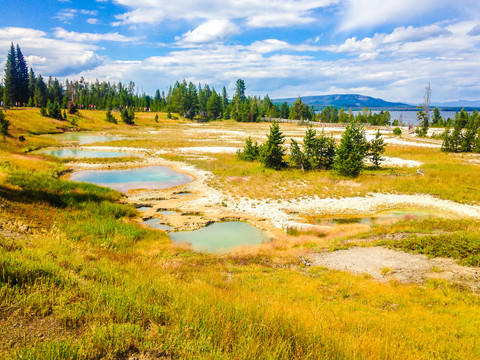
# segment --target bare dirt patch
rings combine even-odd
[[[388,281],[393,279],[406,283],[417,283],[422,284],[431,279],[437,279],[451,281],[467,287],[478,293],[480,292],[480,268],[467,267],[458,265],[453,259],[435,258],[430,259],[424,255],[418,254],[409,254],[402,251],[397,251],[388,249],[381,247],[355,247],[350,249],[331,252],[319,253],[310,256],[310,260],[314,266],[322,266],[333,269],[339,270],[343,270],[359,274],[368,274],[378,281]]]

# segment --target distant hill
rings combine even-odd
[[[391,109],[415,109],[416,107],[408,104],[402,103],[389,102],[382,99],[356,94],[334,94],[332,95],[310,96],[301,97],[302,101],[308,105],[317,108],[321,108],[327,106],[333,106],[338,108],[353,109],[362,109],[366,107],[370,109],[380,108]],[[286,98],[282,99],[276,99],[272,102],[279,103],[287,102],[290,105],[294,103],[297,98]]]

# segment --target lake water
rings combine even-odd
[[[84,170],[72,173],[69,180],[92,183],[97,185],[104,186],[123,192],[133,189],[166,189],[187,183],[193,181],[193,177],[189,175],[176,172],[171,167],[161,166],[150,166],[128,169],[102,170]]]
[[[417,110],[413,111],[390,111],[392,123],[396,119],[400,119],[400,115],[402,117],[402,121],[404,125],[412,124],[413,125],[417,125],[420,123],[417,119]],[[444,120],[455,117],[455,111],[440,111],[441,115]],[[372,114],[376,113],[380,113],[380,110],[372,110]],[[430,119],[434,118],[433,117],[433,110],[429,112],[430,114]],[[353,114],[356,115],[362,111],[352,111]]]
[[[142,154],[136,154],[127,152],[109,151],[100,151],[77,149],[47,149],[35,152],[41,154],[50,155],[62,158],[103,158],[126,157],[142,157]]]
[[[207,252],[226,252],[236,247],[243,245],[256,245],[270,240],[264,232],[247,223],[235,221],[236,222],[218,222],[194,231],[174,232],[168,233],[173,242],[182,243],[189,243],[194,251]]]
[[[365,216],[356,216],[334,217],[328,218],[322,217],[314,218],[314,223],[323,225],[342,224],[365,224],[369,225],[374,224],[386,224],[402,220],[407,220],[424,219],[428,217],[445,217],[444,213],[423,209],[396,209],[379,212],[373,215]]]
[[[55,134],[50,136],[59,141],[68,141],[75,142],[81,145],[95,143],[100,142],[115,141],[131,139],[126,137],[112,136],[94,134],[82,132],[68,132],[70,133]]]

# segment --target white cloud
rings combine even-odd
[[[234,24],[226,20],[217,19],[213,19],[206,22],[197,27],[193,31],[189,31],[176,39],[180,45],[189,44],[201,44],[218,42],[223,41],[233,35],[239,33],[240,29]]]
[[[98,10],[77,9],[63,9],[58,12],[57,13],[53,18],[57,19],[64,23],[70,23],[76,16],[78,14],[86,15],[95,16],[98,14]]]
[[[84,15],[96,16],[98,13],[98,11],[96,10],[92,10],[80,9],[79,12]]]
[[[344,7],[346,8],[343,20],[340,26],[340,30],[350,30],[358,28],[371,28],[382,24],[403,22],[408,19],[425,16],[433,11],[443,7],[446,3],[454,6],[451,1],[445,0],[351,0],[345,0]],[[457,0],[458,4],[467,0]]]
[[[219,89],[225,84],[229,93],[234,91],[234,83],[237,78],[245,79],[248,93],[264,95],[268,93],[271,97],[301,96],[331,93],[360,93],[393,101],[402,101],[414,103],[422,100],[425,83],[431,82],[435,101],[456,98],[471,98],[471,94],[480,93],[480,49],[474,47],[471,53],[466,53],[461,57],[420,57],[413,54],[386,61],[381,57],[366,59],[341,59],[325,61],[312,56],[288,54],[286,50],[290,51],[305,49],[307,45],[295,45],[274,39],[256,42],[248,46],[239,45],[233,46],[217,45],[206,48],[179,49],[162,56],[153,56],[138,62],[110,62],[79,74],[90,80],[97,78],[123,82],[133,80],[147,92],[152,94],[156,89],[167,90],[169,85],[184,78],[195,83],[207,83]],[[422,44],[420,41],[408,44]]]
[[[118,33],[119,32],[102,34],[94,33],[81,33],[70,31],[70,32],[62,28],[55,28],[54,35],[57,38],[69,41],[76,42],[98,42],[102,41],[125,42],[130,42],[137,41],[140,39],[136,37],[127,37]]]
[[[76,9],[62,9],[64,10],[60,10],[54,17],[56,19],[60,20],[61,22],[68,23],[72,20],[73,20],[76,15],[77,11]]]
[[[315,21],[316,19],[310,16],[305,13],[294,13],[296,12],[288,13],[279,13],[271,12],[273,13],[268,13],[250,16],[247,20],[247,25],[254,28],[264,28],[281,27],[285,27],[297,25],[302,25],[310,23]]]
[[[477,25],[471,29],[467,34],[467,35],[474,36],[480,35],[480,25]]]
[[[256,0],[239,1],[235,0],[203,0],[199,1],[187,0],[168,1],[164,0],[155,1],[151,0],[114,0],[119,4],[132,10],[116,16],[118,21],[113,25],[138,24],[142,23],[156,25],[167,19],[177,20],[181,19],[189,21],[199,19],[211,20],[216,19],[232,20],[237,19],[246,19],[249,27],[277,27],[301,25],[314,21],[313,11],[336,3],[340,0],[274,0],[270,1]]]
[[[87,23],[91,24],[93,25],[98,23],[100,21],[96,18],[89,18],[88,20],[87,18]]]
[[[26,58],[29,66],[34,68],[35,72],[46,75],[59,76],[64,76],[72,74],[77,74],[84,70],[93,68],[99,65],[103,62],[102,58],[94,52],[99,49],[95,45],[83,44],[81,43],[49,38],[45,32],[33,29],[23,28],[7,27],[5,28],[0,28],[0,51],[1,57],[5,56],[10,46],[12,38],[21,46],[22,52]]]
[[[366,37],[362,39],[357,39],[356,37],[348,38],[343,44],[324,47],[324,50],[340,53],[348,53],[359,56],[361,58],[372,58],[382,54],[386,56],[420,56],[424,57],[429,56],[435,56],[439,57],[455,53],[470,52],[472,49],[472,38],[466,34],[466,30],[471,22],[462,22],[443,27],[436,25],[417,27],[410,26],[406,27],[396,27],[391,34],[382,33],[378,33],[371,37]]]

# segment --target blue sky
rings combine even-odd
[[[245,80],[248,94],[268,95],[273,98],[340,93],[356,93],[397,101],[421,103],[426,83],[431,83],[433,101],[480,100],[480,1],[476,0],[240,0],[95,0],[87,1],[67,0],[23,1],[15,0],[2,7],[0,22],[0,54],[2,69],[10,43],[18,43],[28,63],[36,73],[61,79],[76,79],[82,76],[87,80],[134,81],[138,89],[152,95],[156,89],[165,90],[177,80],[185,79],[196,83],[207,83],[219,89],[224,85],[232,95],[237,77]]]

